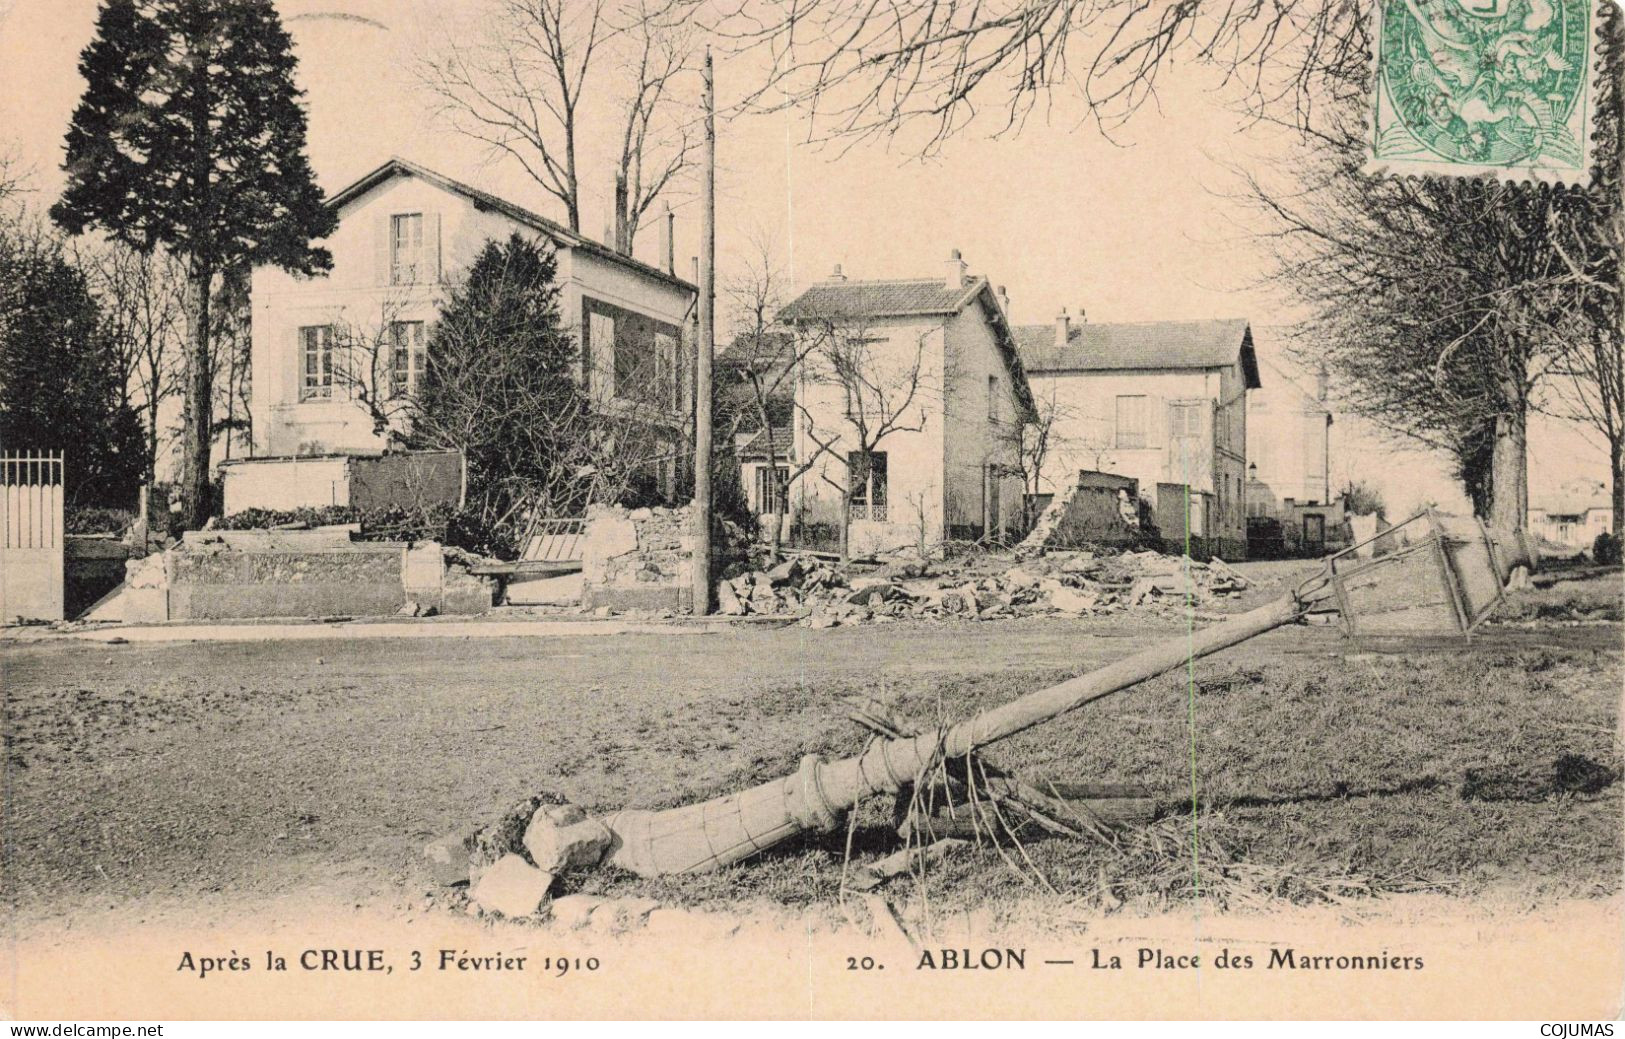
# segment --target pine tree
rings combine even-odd
[[[25,240],[9,234],[0,238],[0,448],[15,452],[63,451],[66,500],[75,505],[130,508],[147,468],[146,438],[138,412],[123,399],[119,364],[83,274],[66,261],[56,243],[41,239]]]
[[[87,85],[66,137],[67,188],[50,213],[71,234],[96,226],[142,251],[162,245],[185,261],[187,269],[186,421],[183,445],[182,494],[188,524],[201,525],[208,511],[213,386],[210,298],[215,276],[238,265],[272,264],[305,275],[330,268],[330,253],[310,243],[333,232],[337,219],[324,205],[306,157],[306,120],[293,78],[297,60],[271,0],[103,0],[95,37],[82,53],[79,67]]]

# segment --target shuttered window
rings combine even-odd
[[[332,328],[328,326],[307,326],[299,329],[301,369],[300,400],[329,399],[332,395],[333,378],[332,357]]]
[[[1115,426],[1115,447],[1122,449],[1143,448],[1147,446],[1147,397],[1143,395],[1122,395],[1116,397]]]
[[[397,214],[391,217],[390,246],[390,259],[391,283],[398,285],[412,284],[427,279],[429,272],[425,264],[424,233],[424,219],[421,213]]]

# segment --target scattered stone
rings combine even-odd
[[[466,884],[469,880],[471,837],[457,834],[452,834],[431,841],[423,847],[422,853],[429,866],[431,874],[436,882],[443,886]]]
[[[596,866],[608,850],[613,837],[601,822],[584,818],[575,822],[562,824],[554,821],[544,812],[538,812],[524,835],[524,847],[537,867],[548,872],[558,872],[571,867]]]
[[[553,875],[536,868],[517,855],[509,854],[504,856],[486,870],[470,892],[470,898],[484,909],[500,913],[508,918],[522,918],[534,916],[547,905],[548,893],[553,881]]]

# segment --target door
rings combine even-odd
[[[1307,553],[1316,556],[1325,554],[1326,535],[1325,530],[1325,516],[1318,514],[1305,514],[1304,519],[1304,547]]]

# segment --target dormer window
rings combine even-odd
[[[424,224],[422,212],[405,214],[396,214],[391,217],[390,244],[390,258],[391,284],[400,285],[413,284],[424,279],[426,272],[424,264]]]

